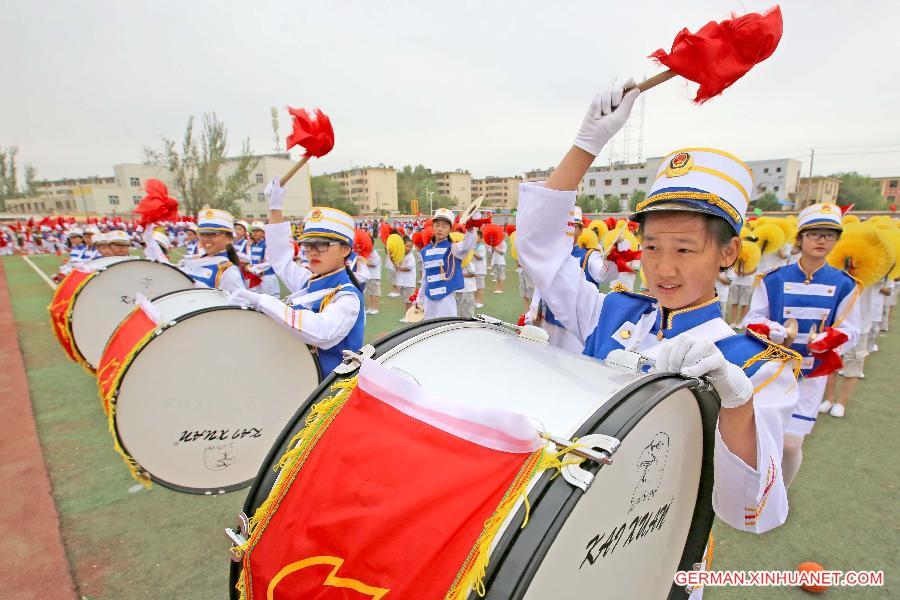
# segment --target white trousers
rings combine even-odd
[[[827,376],[810,378],[801,378],[798,382],[798,400],[787,423],[785,424],[784,433],[800,436],[808,435],[812,430],[818,416],[818,409],[822,401],[827,381]]]

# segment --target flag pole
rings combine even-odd
[[[294,164],[292,168],[280,179],[280,186],[285,186],[288,181],[309,161],[310,155],[304,155],[298,162]]]

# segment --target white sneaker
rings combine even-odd
[[[377,309],[372,309],[369,313],[369,314],[374,315],[379,314],[379,310]]]
[[[829,412],[834,404],[830,401],[826,400],[821,403],[819,409],[819,413],[823,414]]]
[[[391,292],[386,295],[389,297],[399,297],[400,295],[399,293],[395,292]]]
[[[845,406],[838,404],[834,404],[829,413],[833,417],[843,417],[845,413]]]
[[[504,292],[501,290],[494,290],[493,293],[496,294],[501,294]]]
[[[484,307],[484,304],[475,304],[475,309],[482,308]]]
[[[409,323],[408,319],[402,318],[398,321],[401,323]]]

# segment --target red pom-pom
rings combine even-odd
[[[505,232],[507,236],[511,236],[516,230],[516,225],[511,223],[505,226]]]
[[[302,108],[297,109],[288,107],[288,111],[293,119],[293,130],[286,140],[288,151],[296,144],[304,148],[306,156],[320,157],[330,152],[334,145],[334,132],[329,118],[319,108],[312,111]]]
[[[639,223],[634,221],[628,221],[628,229],[633,232],[637,232],[639,228]]]
[[[503,230],[499,225],[493,224],[487,224],[482,227],[483,238],[486,244],[492,247],[496,247],[505,240],[505,234]]]
[[[421,232],[421,239],[423,246],[429,245],[432,241],[433,237],[433,230],[430,224],[424,227]]]
[[[616,221],[615,217],[607,217],[604,221],[606,225],[608,230],[610,230],[614,229],[616,225]]]
[[[178,201],[168,195],[168,191],[165,185],[159,179],[148,179],[145,185],[147,194],[133,211],[140,215],[140,225],[145,227],[156,222],[173,220],[177,218]]]
[[[379,237],[384,244],[386,244],[387,238],[391,235],[392,230],[389,224],[385,222],[382,222],[379,227]]]
[[[357,228],[354,235],[354,250],[356,253],[364,258],[368,259],[373,249],[373,241],[370,235],[365,230]]]
[[[413,233],[411,238],[413,243],[415,247],[421,250],[425,244],[423,240],[422,231],[418,231]]]

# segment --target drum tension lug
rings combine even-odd
[[[243,511],[238,514],[237,521],[237,530],[230,528],[224,528],[225,537],[232,543],[230,550],[232,562],[240,562],[244,553],[236,548],[245,544],[249,536],[249,519]]]
[[[601,466],[613,464],[612,457],[618,449],[621,442],[616,438],[601,434],[591,434],[580,438],[576,441],[560,438],[546,432],[541,432],[541,438],[551,442],[561,449],[569,448],[566,454],[589,460]],[[568,464],[562,468],[563,477],[568,482],[586,492],[591,485],[595,476],[588,471],[583,469],[577,464]]]
[[[342,351],[343,361],[333,371],[340,375],[348,375],[358,370],[364,359],[369,359],[374,356],[375,350],[374,346],[367,344],[361,348],[359,352],[355,352],[347,350]]]
[[[549,334],[541,328],[533,325],[518,326],[484,314],[480,314],[475,316],[475,320],[488,324],[502,327],[515,333],[520,339],[537,343],[545,346],[549,344]]]

